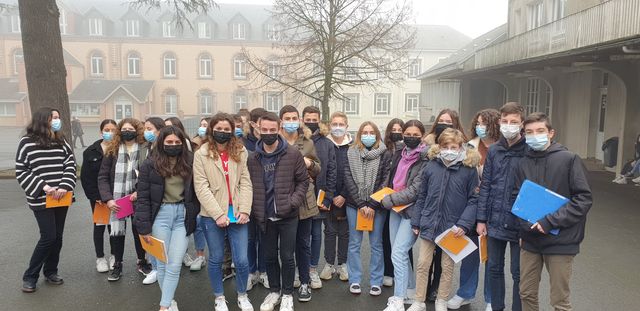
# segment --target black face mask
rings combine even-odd
[[[280,134],[274,133],[272,134],[262,134],[260,135],[260,139],[267,145],[273,145],[278,139],[278,135]]]
[[[121,138],[125,141],[129,141],[134,140],[137,136],[137,132],[135,131],[122,131],[121,134]]]
[[[217,131],[213,131],[213,138],[217,143],[222,144],[226,143],[231,139],[233,134],[228,132]]]
[[[182,153],[183,149],[182,145],[164,145],[164,149],[168,156],[173,157],[180,155]]]
[[[314,123],[308,122],[310,123],[305,123],[306,126],[314,133],[319,130],[319,123]]]
[[[410,149],[414,149],[419,146],[419,145],[421,142],[421,137],[405,136],[404,135],[404,140],[403,140],[407,148],[408,147]]]
[[[453,126],[450,124],[443,123],[439,123],[435,125],[436,142],[442,132],[446,129],[448,128],[452,128]]]
[[[403,136],[402,133],[391,133],[390,136],[391,141],[396,142],[403,140]]]

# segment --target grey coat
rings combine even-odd
[[[414,203],[416,202],[418,194],[422,181],[422,172],[429,160],[428,155],[428,148],[420,153],[420,157],[409,169],[406,180],[406,188],[403,190],[384,197],[381,203],[384,209],[390,209],[395,206],[411,204],[410,206],[403,210],[400,214],[404,219],[411,219],[415,210]],[[398,165],[402,155],[402,152],[396,152],[393,157],[390,173],[387,178],[384,184],[388,187],[393,188],[393,180],[395,176]]]

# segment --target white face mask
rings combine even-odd
[[[520,132],[520,125],[518,124],[501,124],[500,126],[500,130],[503,136],[507,139],[512,139],[516,137]]]
[[[458,150],[456,150],[442,149],[440,152],[441,157],[448,162],[451,162],[458,158],[460,151]]]

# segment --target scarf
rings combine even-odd
[[[396,192],[404,190],[406,186],[408,172],[410,168],[413,164],[419,160],[422,153],[426,148],[425,144],[420,144],[419,146],[412,150],[405,147],[402,151],[401,158],[397,166],[393,180],[393,188]]]
[[[370,150],[366,149],[359,150],[356,146],[348,149],[347,156],[351,172],[354,180],[358,187],[358,198],[363,201],[366,201],[373,192],[382,154],[386,151],[386,146],[383,144],[379,144],[379,148]]]
[[[114,199],[119,199],[134,192],[137,181],[137,171],[141,153],[138,144],[136,143],[130,147],[130,152],[127,152],[126,144],[121,144],[118,150],[117,159],[115,169],[113,189],[114,193],[113,194]],[[110,215],[111,236],[124,236],[126,232],[126,219],[118,219],[115,212],[112,211]]]

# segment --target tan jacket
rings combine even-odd
[[[318,157],[316,153],[315,146],[311,138],[312,134],[310,130],[306,126],[302,126],[298,138],[294,144],[303,156],[303,157],[307,158],[313,162],[313,165],[307,169],[311,179],[306,196],[306,202],[305,206],[300,208],[299,213],[299,219],[302,220],[313,217],[319,214],[319,210],[317,204],[314,183],[315,178],[320,172],[321,165]]]
[[[201,216],[210,217],[215,219],[227,214],[228,204],[229,200],[225,177],[221,159],[214,160],[212,155],[209,152],[209,144],[205,142],[194,154],[194,162],[193,166],[194,184],[195,191],[198,198],[201,203]],[[239,164],[231,159],[229,161],[229,179],[234,209],[234,213],[242,212],[250,216],[253,197],[252,194],[253,189],[247,164],[248,151],[243,147]]]

